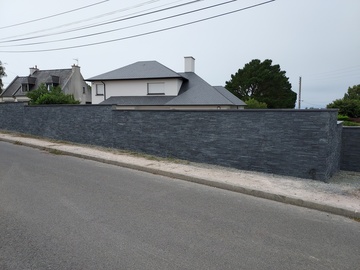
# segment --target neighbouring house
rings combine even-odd
[[[195,59],[192,57],[185,57],[185,72],[177,73],[156,61],[142,61],[87,79],[92,85],[92,104],[115,104],[117,109],[193,109],[197,110],[226,109],[243,109],[246,105],[243,101],[239,99],[222,86],[212,86],[198,76],[195,72]]]
[[[88,84],[85,82],[78,65],[73,65],[72,68],[66,69],[42,70],[38,69],[37,66],[30,68],[30,75],[21,77],[17,76],[7,87],[0,96],[0,102],[12,102],[29,101],[29,98],[25,95],[30,91],[37,89],[42,83],[49,87],[52,86],[59,86],[65,94],[72,94],[76,100],[80,101],[81,104],[91,104],[91,90]]]

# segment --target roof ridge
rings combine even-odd
[[[231,100],[222,93],[219,91],[218,91],[217,87],[223,87],[225,90],[226,88],[222,86],[212,86],[216,91],[229,101],[232,102]]]

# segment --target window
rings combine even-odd
[[[85,87],[83,87],[83,94],[85,94]]]
[[[29,90],[29,85],[27,84],[22,84],[22,91],[24,92],[28,92]]]
[[[164,84],[164,83],[148,83],[147,85],[148,95],[163,95],[165,94],[164,87],[165,89]]]
[[[102,84],[96,84],[96,95],[104,95],[104,85]]]

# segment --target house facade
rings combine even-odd
[[[192,57],[185,57],[185,68],[184,72],[178,73],[155,61],[142,61],[93,77],[86,80],[92,83],[92,100],[93,104],[111,104],[115,105],[120,109],[194,109],[198,110],[202,109],[206,110],[217,109],[242,109],[247,105],[221,86],[212,86],[198,76],[195,72],[195,59]]]
[[[40,70],[36,66],[30,69],[30,74],[27,76],[17,76],[7,87],[0,96],[0,102],[14,102],[29,101],[29,98],[26,96],[28,92],[37,89],[41,84],[45,84],[48,87],[55,86],[59,86],[65,94],[72,94],[76,100],[80,101],[81,104],[91,104],[91,90],[85,81],[80,71],[80,66],[74,65],[69,69]]]

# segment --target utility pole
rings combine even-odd
[[[302,79],[300,75],[299,80],[299,87],[298,102],[298,109],[301,109],[301,81]]]

